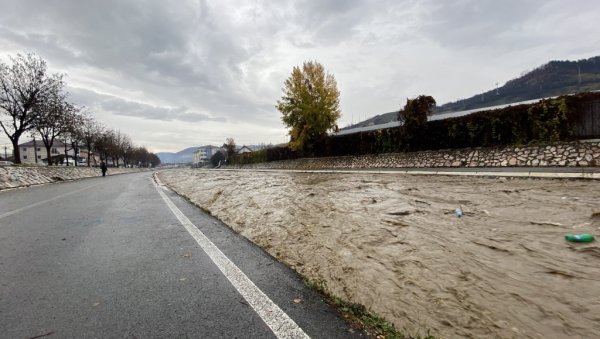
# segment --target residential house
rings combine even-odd
[[[21,163],[24,164],[30,164],[47,165],[48,163],[46,148],[42,140],[34,139],[33,140],[20,144],[19,143]],[[62,141],[55,140],[50,150],[50,156],[53,157],[63,155],[65,154],[65,145]],[[87,158],[87,148],[78,147],[77,150],[78,159],[80,163]],[[75,155],[75,147],[67,144],[67,154],[70,159],[73,159]]]
[[[252,151],[254,150],[249,147],[244,145],[245,146],[243,146],[237,150],[238,155],[239,154],[246,153],[254,152]]]

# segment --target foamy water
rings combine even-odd
[[[273,172],[178,170],[159,172],[160,178],[173,189],[205,208],[243,235],[311,279],[325,281],[330,292],[347,300],[364,304],[410,334],[430,332],[441,337],[560,338],[593,337],[600,333],[600,247],[598,243],[574,244],[563,240],[566,233],[591,233],[600,236],[600,221],[591,215],[600,211],[600,181],[590,181],[473,178],[387,174],[313,174]],[[464,216],[459,218],[454,214],[457,207],[463,208]]]

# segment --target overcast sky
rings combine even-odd
[[[341,127],[375,115],[397,110],[410,98],[423,94],[431,95],[441,104],[488,90],[551,60],[580,59],[600,55],[600,0],[424,0],[418,1],[384,0],[220,1],[38,0],[0,0],[0,59],[5,62],[18,52],[33,52],[46,60],[52,72],[66,73],[71,102],[89,107],[99,122],[128,134],[137,145],[144,145],[154,152],[179,150],[192,146],[223,144],[228,137],[233,137],[238,145],[286,142],[288,137],[275,105],[281,94],[281,87],[293,68],[308,60],[316,60],[336,77],[341,94]],[[0,144],[9,143],[4,135]]]

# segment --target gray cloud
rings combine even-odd
[[[171,121],[178,120],[184,122],[197,122],[210,121],[223,122],[226,120],[221,117],[212,117],[206,114],[194,112],[186,107],[176,107],[174,108],[157,106],[136,102],[126,100],[116,97],[76,88],[70,88],[70,98],[81,105],[102,110],[113,114],[117,116],[124,116],[135,117],[152,120],[167,121]]]
[[[576,5],[562,1],[418,0],[376,0],[224,1],[184,0],[173,3],[158,0],[134,1],[0,0],[0,57],[20,51],[34,51],[47,60],[51,69],[67,73],[73,100],[110,115],[164,123],[164,128],[181,129],[180,122],[201,129],[210,124],[211,138],[230,137],[232,124],[243,125],[250,136],[241,143],[262,142],[276,131],[285,132],[274,106],[282,85],[292,68],[306,60],[317,60],[335,74],[342,92],[342,110],[348,123],[353,115],[393,111],[408,97],[424,93],[435,94],[439,102],[454,100],[518,75],[520,71],[534,67],[553,59],[582,58],[597,54],[599,24],[593,14],[600,12],[600,4],[591,0],[577,1]],[[221,131],[211,125],[218,121],[225,126]]]
[[[423,12],[420,18],[423,22],[422,34],[444,46],[457,49],[484,48],[496,49],[500,51],[510,51],[522,49],[530,49],[543,45],[562,43],[555,40],[555,32],[560,29],[562,24],[573,20],[584,7],[599,7],[591,1],[582,1],[567,3],[560,1],[532,0],[525,1],[517,0],[496,1],[491,0],[433,1],[429,0],[428,10]]]

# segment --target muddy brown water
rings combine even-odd
[[[589,233],[600,237],[600,181],[511,179],[389,174],[325,174],[278,172],[178,170],[159,172],[159,178],[173,189],[211,212],[238,232],[311,279],[325,282],[330,292],[349,301],[363,304],[392,322],[409,334],[432,334],[446,338],[466,337],[527,338],[593,338],[600,334],[600,246],[598,241],[586,244],[568,243],[563,237],[568,233]],[[457,207],[463,208],[464,216],[459,218],[454,214]]]

